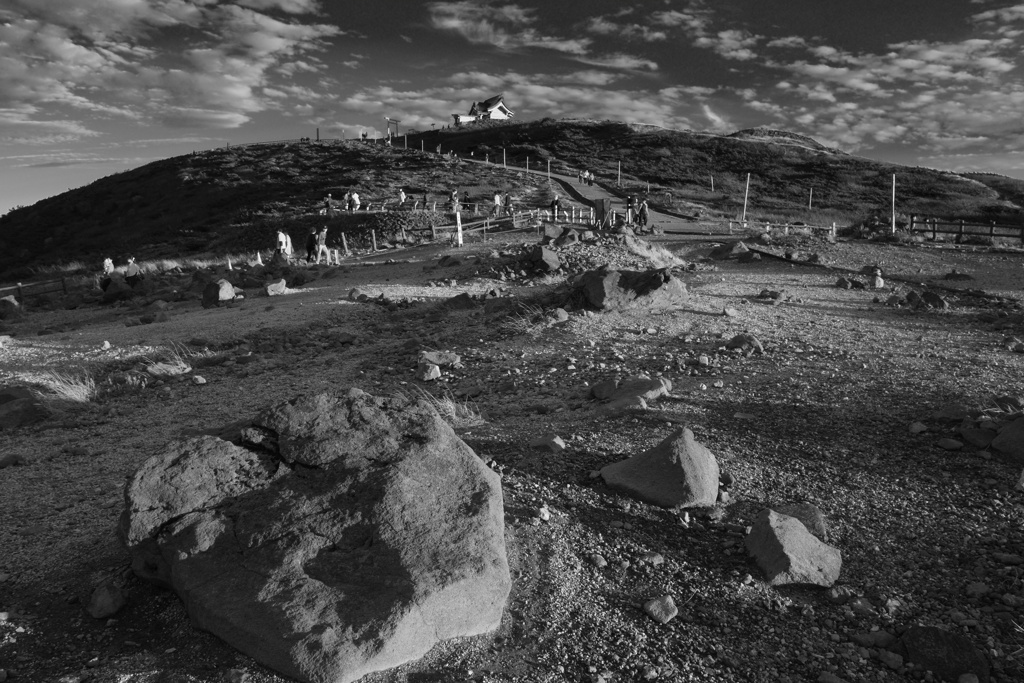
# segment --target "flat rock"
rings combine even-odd
[[[498,627],[511,584],[506,557],[500,480],[425,401],[376,397],[354,390],[305,396],[269,408],[253,419],[221,429],[218,435],[199,436],[171,443],[143,464],[127,483],[120,531],[138,576],[172,588],[182,598],[192,622],[285,676],[311,683],[350,683],[368,674],[418,659],[441,640],[484,633]]]
[[[691,430],[684,427],[671,435],[655,447],[622,461],[608,465],[601,469],[601,476],[610,487],[625,494],[647,503],[664,507],[712,507],[718,498],[719,467],[715,456],[706,448],[695,440]]]
[[[769,585],[806,584],[830,587],[839,577],[842,562],[840,551],[815,537],[800,520],[765,508],[759,513],[745,541],[747,550],[765,574]]]
[[[643,607],[644,611],[655,621],[661,624],[667,623],[677,616],[678,609],[671,596],[667,595],[652,599],[645,603]]]
[[[664,377],[652,378],[643,375],[628,378],[619,383],[608,397],[611,401],[632,397],[641,397],[648,404],[670,393],[672,388],[672,382]]]
[[[899,641],[900,648],[906,658],[922,669],[932,671],[940,680],[957,681],[962,674],[975,674],[981,683],[988,683],[990,676],[989,664],[985,657],[967,637],[932,626],[913,625],[908,628]]]

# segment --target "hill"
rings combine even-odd
[[[0,219],[0,274],[10,277],[15,268],[76,259],[95,259],[132,252],[149,257],[267,247],[276,228],[306,231],[327,192],[338,197],[351,187],[360,191],[365,205],[392,199],[400,185],[414,198],[426,193],[432,202],[443,200],[454,186],[469,191],[473,201],[486,199],[495,189],[508,189],[514,175],[442,159],[433,149],[520,165],[544,166],[573,175],[582,167],[594,171],[602,181],[616,183],[621,170],[622,192],[651,192],[664,208],[702,208],[714,215],[735,217],[742,206],[746,176],[751,173],[749,218],[825,222],[851,225],[888,210],[892,174],[897,174],[898,209],[903,213],[1020,225],[1024,182],[981,173],[969,177],[928,169],[899,166],[848,155],[800,135],[767,129],[749,129],[727,136],[610,122],[545,119],[533,122],[506,122],[419,133],[407,137],[408,149],[361,142],[263,144],[216,149],[153,162],[15,210]],[[542,188],[524,186],[522,200],[540,205],[548,199]],[[813,211],[806,209],[813,188]]]

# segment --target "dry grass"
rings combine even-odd
[[[478,409],[467,399],[458,399],[449,392],[439,397],[432,394],[420,387],[415,387],[413,396],[405,395],[409,399],[415,401],[426,401],[453,429],[459,429],[477,426],[487,423]]]
[[[626,243],[627,249],[631,252],[650,261],[654,268],[668,268],[685,265],[684,261],[664,247],[660,245],[655,245],[641,239],[635,238],[627,238]]]
[[[58,371],[48,371],[41,376],[39,381],[53,394],[56,399],[76,403],[88,403],[97,397],[97,389],[94,379],[86,374],[81,376],[63,373]]]
[[[517,307],[516,311],[510,314],[503,322],[501,326],[502,330],[512,336],[526,335],[537,336],[545,328],[545,314],[543,309],[540,305],[522,304]]]

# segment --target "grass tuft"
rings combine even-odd
[[[76,403],[88,403],[97,396],[96,384],[92,377],[86,374],[81,376],[67,374],[57,371],[48,371],[41,377],[40,382],[59,399]]]
[[[415,387],[415,395],[406,397],[412,400],[418,400],[427,402],[452,428],[457,429],[479,426],[487,422],[478,409],[467,399],[458,399],[449,392],[439,397],[432,394],[420,387]]]

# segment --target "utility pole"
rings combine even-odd
[[[895,209],[896,187],[896,174],[894,173],[892,177],[892,187],[891,220],[891,233],[895,235],[896,229]]]
[[[617,162],[617,186],[621,187],[621,160]]]
[[[808,210],[812,210],[813,191],[813,187],[811,187],[809,193]]]
[[[742,212],[741,223],[745,223],[746,221],[747,205],[748,201],[749,191],[750,173],[747,173],[746,184],[744,198],[743,210]]]

